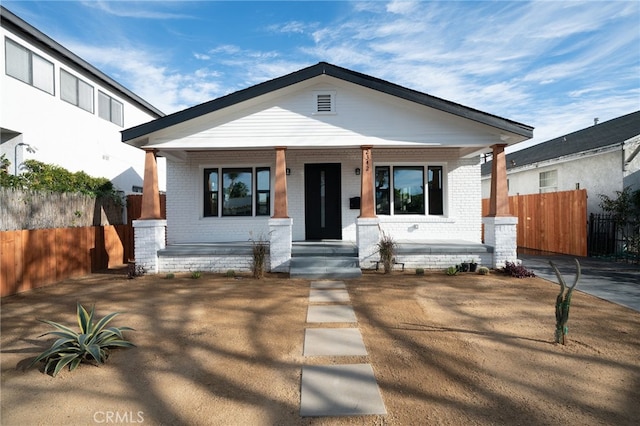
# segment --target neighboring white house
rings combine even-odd
[[[588,190],[587,214],[601,212],[599,193],[615,198],[617,192],[628,186],[640,190],[640,110],[632,113],[576,131],[507,155],[506,156],[509,195],[519,195],[580,189]],[[490,194],[491,170],[491,161],[482,165],[482,198],[488,198]]]
[[[20,173],[20,164],[27,159],[33,159],[46,163],[59,165],[73,172],[82,170],[91,176],[109,178],[118,189],[126,193],[141,192],[144,169],[144,151],[121,143],[121,130],[162,117],[163,113],[70,51],[6,9],[1,7],[1,26],[0,57],[2,61],[0,117],[0,153],[12,162],[10,173]],[[165,188],[164,164],[160,164],[159,183],[161,190]]]
[[[323,62],[312,66],[124,131],[122,141],[148,151],[144,198],[156,200],[152,187],[155,155],[167,157],[167,237],[168,245],[223,242],[244,242],[262,235],[270,241],[271,269],[287,271],[292,241],[339,240],[356,243],[361,264],[374,258],[381,230],[402,242],[460,242],[481,243],[480,155],[487,152],[502,153],[505,146],[531,138],[531,127]],[[155,272],[175,267],[159,264],[155,253],[164,246],[164,222],[154,213],[146,214],[143,200],[143,217],[151,220],[139,222],[136,231],[136,260]],[[515,224],[508,218],[510,252],[496,261],[513,260],[515,253]]]

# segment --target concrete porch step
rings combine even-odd
[[[299,257],[358,257],[358,250],[355,243],[339,241],[323,241],[321,242],[294,242],[292,245],[292,257],[296,258]]]
[[[303,268],[314,267],[337,268],[346,268],[350,267],[357,268],[359,267],[359,259],[356,257],[336,257],[314,256],[306,256],[304,257],[292,257],[290,262],[292,267]]]
[[[296,278],[323,279],[357,278],[362,275],[357,257],[335,257],[313,256],[305,256],[303,257],[292,257],[290,263],[290,276]]]

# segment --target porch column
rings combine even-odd
[[[373,181],[373,171],[372,150],[372,146],[361,146],[362,154],[361,179],[361,199],[360,214],[359,218],[376,218],[374,204]]]
[[[276,147],[275,187],[274,196],[274,214],[269,221],[269,250],[270,270],[273,272],[289,272],[292,247],[292,225],[293,219],[288,217],[287,181],[286,180],[286,147]]]
[[[375,202],[374,198],[372,146],[361,146],[362,157],[361,172],[361,194],[360,215],[357,219],[356,224],[356,233],[359,263],[361,268],[369,268],[374,260],[378,260],[377,249],[377,244],[379,240],[380,231],[379,226],[379,219],[376,215],[375,210]]]
[[[492,146],[493,150],[493,154],[491,178],[491,192],[490,197],[489,212],[488,216],[492,217],[501,216],[510,216],[508,194],[506,167],[506,155],[504,149],[507,144],[497,144]]]
[[[274,214],[271,218],[288,218],[288,205],[287,192],[286,169],[286,157],[285,155],[286,147],[276,147],[275,187],[274,198]]]
[[[136,266],[142,266],[146,273],[156,273],[161,272],[161,268],[159,264],[159,259],[157,254],[158,250],[165,248],[166,220],[163,220],[161,215],[156,155],[156,150],[145,150],[145,165],[143,189],[141,213],[140,219],[134,220],[132,224],[134,228],[134,254]]]
[[[509,207],[506,166],[506,155],[504,151],[506,144],[497,144],[492,146],[493,150],[490,203],[488,216],[483,218],[485,240],[485,244],[493,247],[493,262],[492,267],[497,268],[504,267],[506,261],[513,262],[517,262],[517,229],[518,217],[511,217]]]
[[[157,163],[156,158],[156,150],[145,150],[145,164],[141,213],[140,220],[153,219],[162,219],[160,205],[160,201],[158,181]]]

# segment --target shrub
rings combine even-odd
[[[382,265],[383,265],[384,273],[387,274],[391,273],[397,247],[397,245],[393,238],[389,235],[382,231],[382,235],[380,239],[377,244],[378,251]]]
[[[506,274],[516,278],[535,277],[535,274],[531,271],[527,270],[524,266],[513,263],[506,261],[503,269],[502,267],[502,272]]]
[[[193,271],[191,274],[191,278],[193,279],[197,279],[201,278],[202,274],[202,272],[198,271]]]
[[[165,279],[171,279],[175,278],[175,275],[173,273],[169,273],[165,275]]]
[[[128,279],[133,279],[137,277],[142,276],[146,273],[146,270],[143,265],[138,265],[134,262],[130,261],[128,265],[127,274]]]
[[[421,276],[424,275],[424,271],[425,272],[423,268],[416,268],[415,272],[417,273],[415,274]]]
[[[112,313],[94,323],[94,306],[89,314],[80,303],[77,303],[77,316],[80,332],[76,332],[66,326],[47,320],[39,320],[52,326],[56,329],[39,336],[52,335],[59,337],[50,348],[35,358],[29,366],[31,367],[40,361],[46,361],[44,372],[47,374],[52,366],[55,366],[52,372],[53,377],[57,375],[65,366],[69,365],[69,371],[74,370],[82,362],[89,362],[94,361],[102,365],[108,357],[110,348],[119,347],[135,347],[134,343],[124,340],[122,332],[133,329],[129,327],[112,327],[106,328],[107,324],[119,313]]]
[[[226,277],[230,278],[234,278],[236,275],[235,271],[233,270],[227,270],[225,274]]]
[[[251,239],[252,245],[252,253],[253,257],[252,268],[253,278],[260,279],[264,277],[264,272],[266,260],[266,256],[268,252],[269,244],[265,241],[263,236],[260,236],[257,240]]]
[[[449,266],[445,271],[447,275],[452,276],[457,275],[458,271],[458,267],[456,266]]]
[[[478,274],[483,275],[489,275],[490,271],[488,267],[482,266],[478,268]]]

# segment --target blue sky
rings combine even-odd
[[[158,1],[2,1],[4,6],[168,114],[320,62],[325,61],[535,127],[533,144],[590,126],[596,116],[602,122],[640,109],[640,1],[571,1],[508,2],[454,1],[254,1]]]

